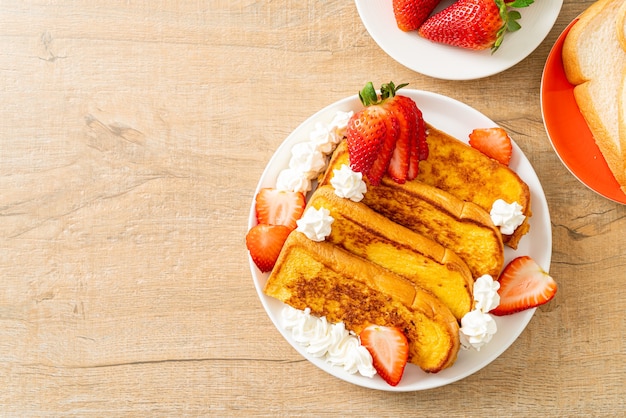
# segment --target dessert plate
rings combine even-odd
[[[566,168],[581,182],[589,188],[604,197],[619,203],[626,204],[626,196],[621,190],[594,140],[593,136],[580,112],[574,97],[573,90],[574,86],[567,81],[563,68],[562,55],[563,44],[569,31],[577,19],[575,19],[564,30],[555,43],[546,61],[542,77],[541,88],[541,106],[544,124],[552,146]]]
[[[358,12],[363,23],[370,35],[383,51],[401,64],[416,72],[436,78],[452,80],[466,80],[482,78],[501,72],[517,64],[537,48],[552,28],[560,12],[563,0],[537,0],[530,7],[519,9],[522,17],[519,21],[522,27],[519,31],[507,34],[502,44],[494,55],[489,51],[472,51],[431,42],[419,36],[416,31],[403,33],[397,26],[393,12],[391,0],[355,0]],[[455,0],[443,0],[434,11],[438,11],[451,4]]]
[[[278,330],[293,348],[315,365],[336,377],[357,385],[373,389],[389,391],[412,391],[423,390],[449,384],[472,374],[486,366],[498,357],[517,339],[533,316],[534,309],[502,317],[496,317],[498,331],[490,342],[479,351],[471,350],[461,350],[456,363],[451,367],[436,374],[427,374],[413,364],[407,365],[402,381],[395,387],[390,386],[377,375],[372,378],[349,374],[343,370],[309,354],[296,342],[281,324],[281,312],[286,305],[281,302],[264,294],[263,289],[269,275],[260,272],[249,258],[254,284],[264,308]],[[530,232],[522,238],[517,250],[505,248],[505,263],[520,255],[530,255],[547,272],[550,265],[552,241],[550,217],[543,189],[531,165],[519,147],[513,142],[513,153],[510,166],[530,187],[533,215],[530,220]],[[425,120],[435,127],[467,143],[468,134],[475,128],[497,126],[494,122],[476,110],[458,101],[438,94],[415,90],[403,89],[401,94],[411,97],[422,110]],[[279,172],[288,166],[292,148],[296,143],[307,140],[316,123],[328,124],[338,111],[359,111],[362,107],[358,97],[354,95],[330,105],[312,116],[295,129],[279,147],[269,162],[258,183],[256,192],[264,187],[274,187]],[[252,201],[249,217],[249,229],[256,224],[255,209]]]

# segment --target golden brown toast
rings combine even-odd
[[[473,280],[471,272],[465,263],[457,254],[435,242],[392,221],[363,204],[336,196],[332,186],[325,185],[318,188],[310,198],[309,205],[318,209],[322,207],[326,208],[334,219],[331,233],[325,240],[341,247],[350,252],[377,264],[408,279],[420,287],[431,292],[445,304],[459,321],[468,312],[472,309],[473,297]]]
[[[518,227],[512,235],[504,235],[503,240],[506,245],[515,249],[523,235],[527,233],[530,227],[528,222],[531,215],[530,191],[527,184],[510,168],[488,157],[479,151],[443,132],[427,124],[427,140],[429,147],[429,154],[427,159],[420,162],[417,180],[448,192],[462,200],[475,203],[489,213],[494,202],[498,199],[502,199],[509,203],[516,202],[522,206],[522,211],[526,218],[523,224]]]
[[[504,263],[504,246],[499,229],[495,227],[489,214],[478,206],[470,202],[465,202],[442,190],[417,181],[410,181],[403,184],[397,183],[385,176],[379,186],[369,186],[362,202],[370,208],[397,223],[417,233],[425,236],[456,253],[467,265],[475,279],[484,274],[489,274],[497,278]],[[329,184],[332,178],[334,169],[339,169],[344,164],[350,164],[347,148],[344,141],[336,150],[332,157],[327,170],[320,182],[321,185]]]
[[[264,293],[299,309],[310,308],[312,314],[322,317],[333,323],[343,321],[348,329],[357,334],[370,324],[397,327],[404,332],[409,343],[409,361],[428,372],[437,372],[452,365],[456,359],[459,348],[459,327],[456,319],[445,305],[430,293],[418,288],[408,280],[377,265],[354,255],[329,242],[314,242],[298,231],[293,231],[288,238],[264,288]]]

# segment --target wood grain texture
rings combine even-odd
[[[543,65],[556,36],[592,1],[567,0],[551,33],[529,57],[504,73],[481,80],[461,82],[438,80],[412,72],[389,58],[369,37],[350,1],[160,1],[153,2],[99,1],[54,2],[32,1],[0,5],[0,278],[0,416],[546,416],[611,416],[626,410],[624,288],[626,208],[595,195],[569,174],[553,151],[544,130],[538,96]],[[458,383],[424,392],[396,394],[367,390],[343,382],[312,366],[284,341],[263,310],[251,280],[244,242],[249,208],[258,179],[275,149],[296,126],[318,109],[356,92],[365,81],[408,81],[412,87],[444,94],[473,106],[509,130],[537,171],[550,206],[553,232],[552,274],[561,286],[555,300],[540,309],[518,341],[491,365]]]

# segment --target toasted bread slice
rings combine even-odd
[[[397,327],[405,333],[409,343],[409,362],[414,363],[427,372],[437,372],[452,365],[456,359],[459,347],[459,327],[456,319],[445,305],[430,293],[418,288],[408,280],[377,265],[354,255],[329,242],[313,242],[297,231],[293,231],[288,238],[264,288],[264,293],[299,309],[310,308],[313,315],[324,317],[330,322],[345,322],[346,328],[358,334],[369,324]]]
[[[601,153],[622,190],[626,192],[626,167],[624,161],[626,153],[620,138],[620,110],[619,100],[626,61],[626,54],[620,44],[619,26],[621,22],[623,33],[623,0],[598,0],[582,13],[567,35],[563,45],[562,57],[565,74],[569,82],[574,85],[574,97]]]
[[[408,279],[420,287],[431,292],[445,304],[459,321],[468,312],[472,309],[473,297],[473,280],[471,272],[463,260],[453,252],[432,240],[414,232],[390,220],[363,204],[338,197],[331,186],[320,186],[310,198],[309,205],[318,209],[322,207],[326,208],[334,219],[331,233],[326,240]]]
[[[369,186],[362,202],[366,205],[394,222],[431,239],[458,255],[468,266],[474,279],[488,273],[494,278],[498,276],[504,264],[504,247],[500,231],[493,223],[489,214],[478,206],[470,202],[465,202],[442,190],[417,181],[410,181],[400,185],[385,176],[378,187]],[[342,142],[333,155],[326,173],[320,181],[322,185],[330,183],[334,169],[338,169],[344,164],[350,164],[347,149]]]
[[[509,203],[517,202],[522,208],[522,212],[526,217],[524,223],[518,227],[512,235],[503,235],[504,243],[515,250],[520,240],[530,229],[529,220],[532,214],[530,190],[527,184],[510,168],[492,159],[457,139],[429,125],[427,139],[429,147],[429,154],[427,159],[420,162],[417,180],[448,192],[461,200],[474,203],[489,213],[496,199],[502,199]]]

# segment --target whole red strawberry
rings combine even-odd
[[[398,28],[404,31],[410,31],[417,30],[442,0],[393,0],[393,8],[394,14]]]
[[[504,0],[459,0],[445,9],[427,19],[418,31],[421,36],[432,41],[474,50],[482,50],[490,48],[494,52],[499,48],[506,32],[512,32],[520,29],[521,25],[517,21],[522,17],[517,10],[510,9],[530,6],[534,0],[516,0],[507,4]]]

